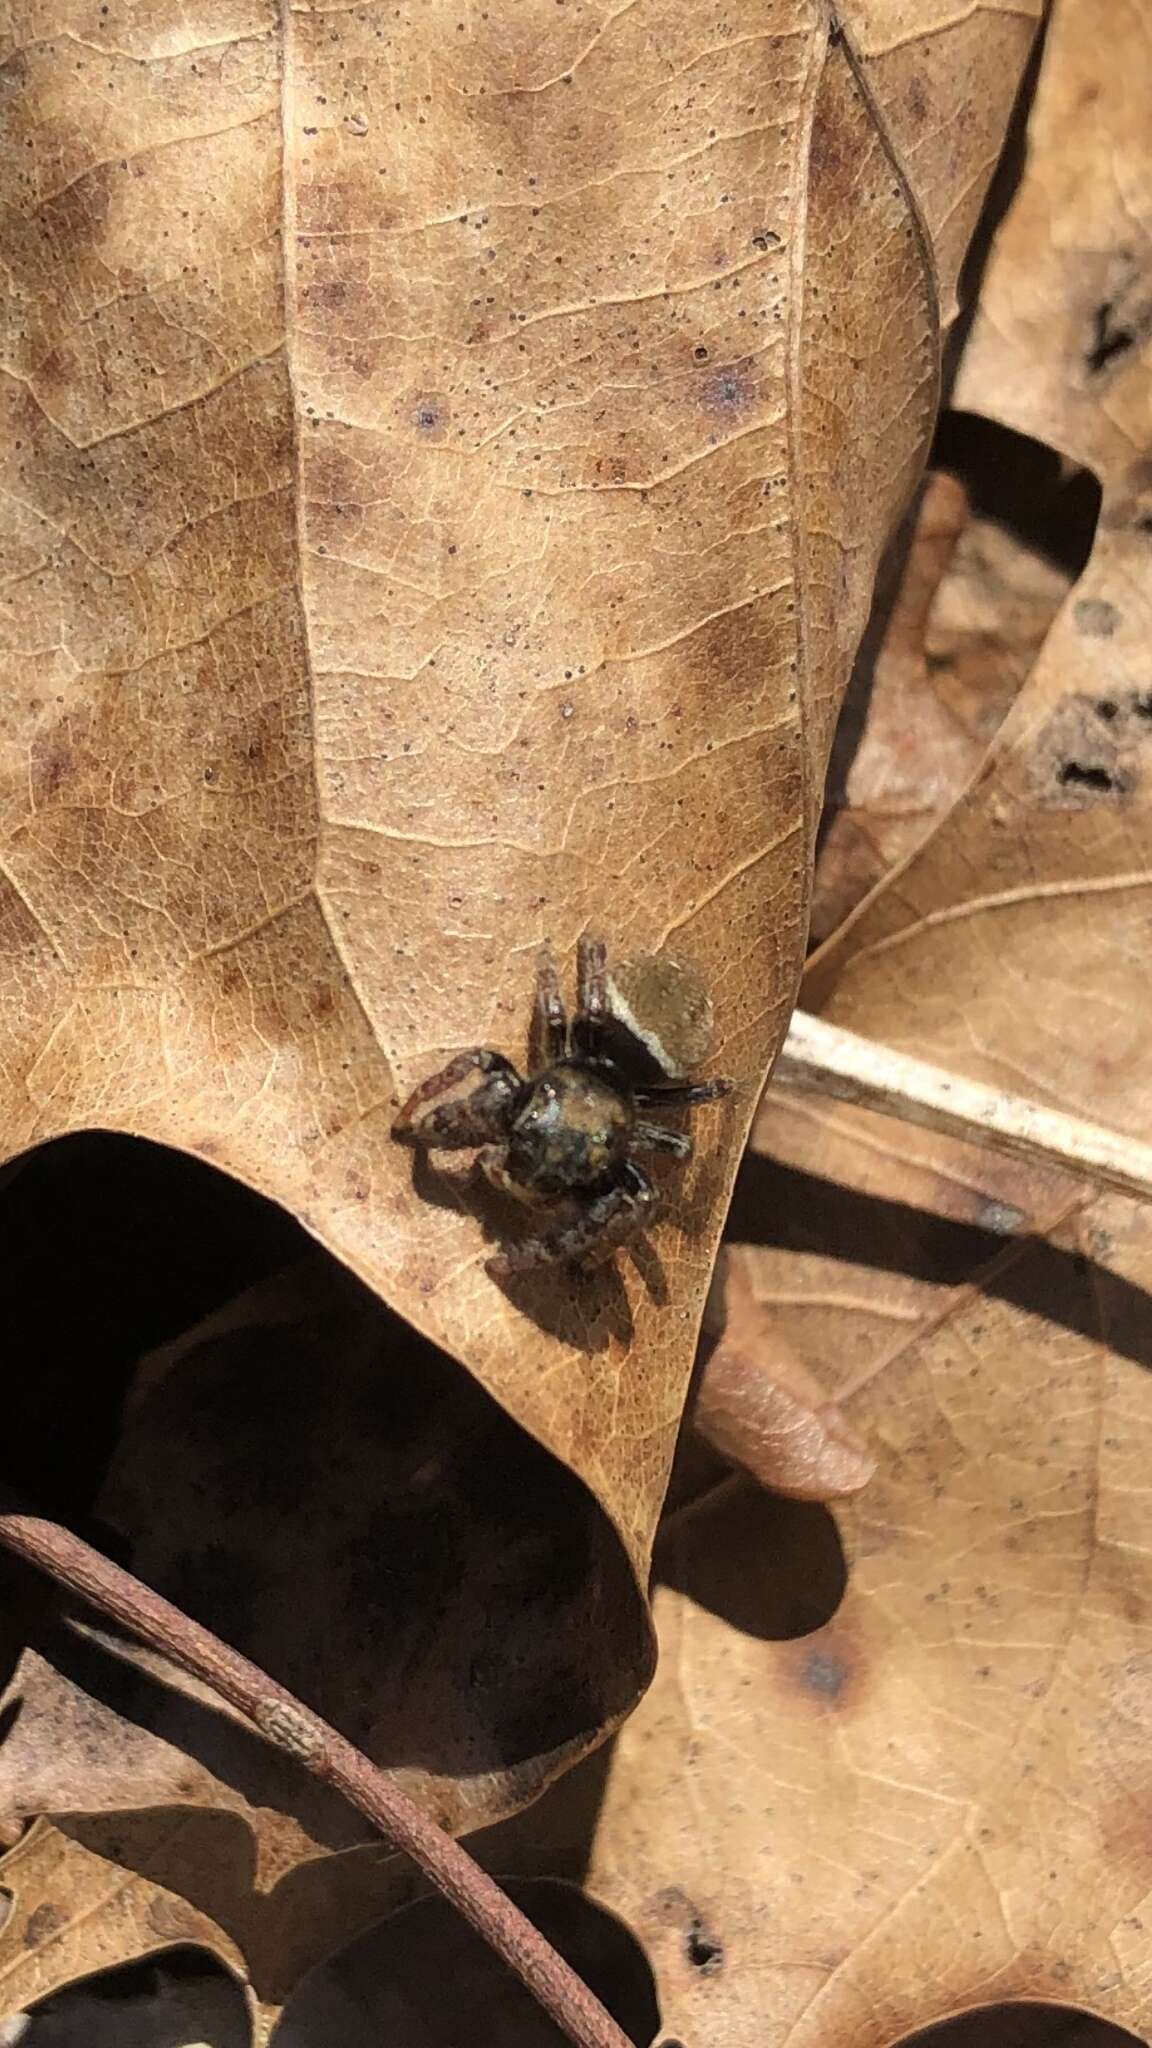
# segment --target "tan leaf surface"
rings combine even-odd
[[[875,1480],[835,1514],[847,1557],[848,1589],[831,1622],[781,1641],[778,1578],[814,1569],[809,1532],[791,1557],[772,1542],[763,1499],[745,1488],[682,1517],[658,1552],[660,1660],[654,1687],[617,1740],[589,1874],[590,1887],[644,1937],[656,1971],[665,2027],[700,2048],[880,2048],[956,2010],[1018,1996],[1078,2003],[1145,2036],[1152,2021],[1147,1966],[1152,1888],[1147,1727],[1152,1698],[1152,1584],[1146,1535],[1152,1403],[1132,1351],[1147,1361],[1151,1337],[1152,1219],[1119,1200],[1097,1219],[1086,1260],[1076,1233],[1058,1250],[1034,1245],[981,1294],[958,1285],[855,1394],[842,1393],[847,1414],[880,1450]],[[765,1255],[763,1299],[792,1282],[792,1262]]]
[[[738,1493],[682,1519],[672,1538],[657,1609],[663,1655],[655,1688],[617,1745],[592,1882],[650,1940],[667,2023],[695,2042],[881,2045],[952,2012],[1011,1997],[1073,2002],[1146,2036],[1152,1873],[1148,1748],[1152,1639],[1146,1480],[1152,1431],[1152,1219],[1147,1209],[864,1115],[769,1097],[757,1138],[796,1170],[753,1161],[733,1214],[758,1297],[878,1454],[877,1478],[838,1514],[849,1584],[834,1618],[801,1640],[780,1641],[771,1594],[747,1574],[761,1507]],[[1005,418],[1097,468],[1106,494],[1096,549],[980,772],[924,847],[888,877],[812,962],[806,995],[839,1022],[983,1079],[1148,1136],[1152,1104],[1142,1022],[1146,1008],[1148,712],[1147,353],[1135,338],[1086,379],[1098,306],[1084,320],[1079,249],[1127,243],[1152,194],[1152,153],[1135,109],[1149,104],[1151,54],[1143,18],[1074,1],[1056,10],[1032,124],[1028,170],[993,257],[962,392]],[[998,376],[1008,346],[1020,352],[1016,385]]]
[[[13,281],[4,359],[8,691],[4,739],[4,1126],[12,1149],[85,1124],[127,1129],[194,1151],[282,1202],[386,1299],[467,1364],[530,1432],[589,1481],[642,1567],[665,1476],[729,1173],[793,994],[804,931],[809,844],[828,735],[883,543],[908,493],[933,408],[937,292],[916,208],[952,263],[993,161],[1036,13],[873,4],[846,12],[845,38],[812,0],[695,8],[648,0],[630,6],[288,10],[286,31],[263,0],[201,0],[191,7],[34,0],[5,69],[6,262]],[[625,954],[666,948],[704,976],[716,1001],[716,1063],[740,1082],[654,1242],[667,1284],[647,1287],[627,1261],[595,1287],[552,1285],[535,1322],[487,1280],[478,1221],[457,1194],[422,1200],[387,1132],[397,1098],[454,1047],[484,1038],[521,1053],[535,949],[549,935],[566,960],[585,927]]]
[[[63,1836],[47,1823],[40,1823],[0,1860],[0,1887],[12,1897],[12,1908],[0,1932],[0,2010],[14,2014],[83,1976],[190,1943],[206,1949],[245,1982],[245,1967],[238,1948],[213,1920],[178,1895]],[[183,1816],[167,1816],[169,1847],[178,1856],[180,1834],[190,1826]]]
[[[145,1364],[97,1511],[138,1574],[311,1704],[457,1832],[471,1829],[524,1802],[631,1709],[652,1668],[648,1614],[616,1535],[581,1484],[526,1436],[468,1375],[418,1337],[322,1253],[248,1294]],[[18,1665],[4,1702],[14,1726],[0,1749],[0,1812],[86,1812],[192,1803],[244,1814],[255,1835],[255,1883],[267,1888],[303,1857],[378,1837],[341,1799],[266,1745],[206,1688],[84,1614],[38,1634]]]

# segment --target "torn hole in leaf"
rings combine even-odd
[[[127,1545],[130,1568],[286,1684],[406,1784],[447,1826],[476,1827],[527,1800],[624,1716],[646,1685],[652,1657],[648,1612],[615,1532],[578,1479],[523,1432],[475,1381],[315,1248],[292,1267],[248,1290],[145,1359],[137,1373],[95,1518]],[[278,1870],[311,1851],[375,1838],[342,1801],[267,1747],[199,1687],[86,1612],[59,1626],[42,1617],[32,1628],[7,1698],[22,1708],[0,1753],[0,1813],[71,1812],[189,1803],[243,1811],[256,1829],[259,1871]],[[153,1326],[161,1323],[160,1285],[150,1275],[142,1284]],[[262,1254],[280,1242],[280,1224],[248,1230]],[[164,1266],[162,1232],[142,1233],[149,1261]],[[183,1299],[205,1294],[203,1250]],[[120,1286],[132,1292],[131,1263],[121,1261]],[[238,1189],[240,1202],[272,1207]]]
[[[950,409],[941,415],[929,464],[956,478],[965,488],[974,516],[995,522],[1031,553],[1043,557],[1074,580],[1083,572],[1091,554],[1102,503],[1101,484],[1091,471],[1068,462],[1057,449],[980,414]]]
[[[811,925],[812,943],[822,943],[891,868],[915,852],[976,775],[1092,548],[1101,502],[1100,486],[1087,470],[1071,470],[1055,450],[972,413],[949,412],[940,420],[927,478],[916,506],[886,558],[837,729],[822,821]],[[1107,630],[1098,609],[1083,630]]]
[[[229,1973],[202,1950],[188,1947],[100,1972],[68,1986],[0,2024],[0,2048],[250,2048],[251,2024],[243,1991]]]
[[[978,2008],[901,2037],[891,2048],[1133,2048],[1140,2038],[1126,2029],[1072,2005],[1006,2002]]]
[[[286,1212],[209,1166],[161,1145],[109,1132],[91,1131],[51,1141],[23,1157],[0,1187],[0,1232],[9,1287],[2,1307],[11,1356],[20,1366],[5,1377],[6,1418],[0,1472],[13,1489],[83,1529],[116,1439],[121,1406],[139,1358],[306,1249],[312,1241]]]
[[[472,1930],[442,1901],[424,1900],[402,1911],[313,1972],[292,2000],[272,2036],[273,2048],[380,2048],[456,2048],[464,2040],[484,2041],[486,2048],[560,2048],[566,2037]],[[661,2026],[654,1978],[642,1946],[624,1922],[569,1885],[549,1880],[510,1881],[508,1892],[598,1996],[636,2048],[649,2048]]]
[[[1103,800],[1115,803],[1132,798],[1140,789],[1152,732],[1141,695],[1131,690],[1116,690],[1112,695],[1100,697],[1073,691],[1057,703],[1032,740],[1029,767],[1033,800],[1046,808],[1081,810]]]

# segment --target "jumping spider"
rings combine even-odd
[[[655,1187],[633,1155],[644,1151],[668,1153],[683,1161],[693,1151],[690,1137],[646,1120],[641,1112],[706,1103],[727,1094],[733,1083],[719,1078],[697,1084],[660,1071],[649,1058],[649,1072],[640,1078],[643,1049],[618,1028],[609,1008],[604,944],[585,939],[578,949],[578,1012],[569,1021],[552,958],[542,960],[537,984],[534,1035],[545,1064],[525,1080],[505,1056],[485,1046],[465,1050],[415,1089],[392,1126],[395,1139],[428,1149],[477,1149],[476,1165],[496,1188],[534,1205],[568,1201],[578,1212],[571,1221],[503,1248],[486,1263],[495,1278],[505,1278],[551,1264],[595,1264],[651,1222],[657,1202]],[[425,1108],[475,1073],[484,1077],[468,1094]]]

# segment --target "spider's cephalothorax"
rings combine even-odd
[[[610,1012],[604,946],[584,940],[579,948],[577,1013],[569,1024],[552,959],[541,965],[536,1000],[536,1035],[545,1065],[525,1081],[502,1054],[482,1046],[465,1051],[415,1089],[392,1128],[396,1139],[430,1149],[477,1149],[477,1164],[496,1187],[532,1204],[566,1200],[575,1212],[570,1221],[506,1247],[487,1264],[498,1278],[554,1263],[591,1264],[649,1223],[657,1203],[654,1186],[633,1155],[639,1151],[664,1151],[684,1160],[693,1150],[688,1136],[645,1119],[644,1111],[709,1102],[727,1093],[732,1083],[718,1079],[700,1083],[646,1069],[640,1079]],[[482,1077],[467,1093],[437,1101],[474,1076]]]

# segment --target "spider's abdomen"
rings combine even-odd
[[[609,1180],[626,1155],[634,1120],[629,1102],[604,1076],[579,1064],[561,1063],[545,1071],[533,1081],[531,1094],[513,1124],[508,1150],[508,1168],[512,1178],[529,1190],[542,1196],[559,1195]]]

